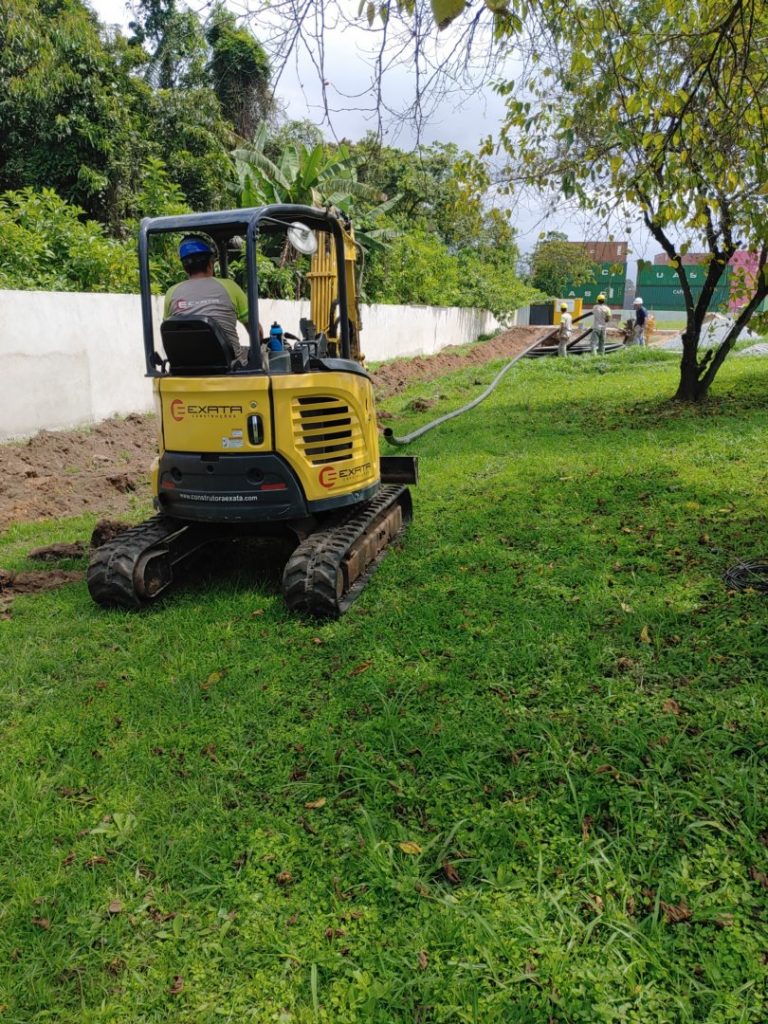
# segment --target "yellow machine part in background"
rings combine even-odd
[[[568,306],[568,311],[574,319],[582,315],[583,309],[583,302],[582,298],[570,298],[568,299],[559,299],[554,301],[553,305],[554,309],[553,324],[558,325],[561,321],[561,316],[560,307],[564,302]]]
[[[319,235],[319,246],[312,258],[310,271],[307,276],[310,285],[311,305],[310,317],[320,331],[325,332],[329,338],[336,338],[337,334],[334,322],[335,303],[338,298],[338,287],[334,237],[327,231]],[[361,363],[365,359],[360,350],[359,335],[362,327],[359,307],[356,269],[358,253],[351,226],[342,230],[344,237],[344,259],[350,333],[350,358]]]
[[[314,373],[183,378],[164,377],[154,379],[155,400],[161,421],[160,456],[167,452],[252,455],[277,454],[285,459],[300,481],[307,501],[324,500],[358,491],[377,482],[380,477],[379,448],[371,380],[361,374],[331,371]],[[158,495],[158,459],[153,464],[153,491]],[[258,416],[257,430],[248,422]]]

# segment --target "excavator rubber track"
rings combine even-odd
[[[213,539],[212,535],[200,529],[160,515],[127,530],[93,551],[86,576],[89,591],[94,601],[103,607],[137,610],[149,604],[168,588],[173,581],[173,566]]]
[[[359,595],[389,546],[406,528],[412,517],[411,494],[406,486],[385,484],[374,498],[315,530],[294,551],[284,568],[282,590],[289,609],[317,618],[339,618]],[[232,538],[236,532],[222,528],[189,524],[160,515],[127,530],[93,551],[86,578],[91,598],[102,607],[140,610],[164,593],[174,583],[174,568],[205,545],[219,543]]]
[[[412,517],[411,494],[406,486],[384,485],[372,500],[354,508],[342,521],[315,531],[296,548],[285,567],[282,590],[289,609],[320,619],[339,618],[358,597],[390,545],[406,528]]]

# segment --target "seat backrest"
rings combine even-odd
[[[317,333],[316,326],[312,320],[307,318],[300,318],[300,331],[302,340],[311,340],[317,337]]]
[[[160,331],[171,375],[215,375],[229,373],[236,357],[231,341],[226,337],[220,324],[210,317],[201,316],[195,317],[172,317],[162,322]]]

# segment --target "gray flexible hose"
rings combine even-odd
[[[554,335],[554,331],[550,335],[539,339],[507,363],[497,375],[489,386],[481,395],[462,407],[444,415],[409,434],[402,437],[396,437],[391,428],[385,428],[383,434],[385,441],[393,446],[404,446],[443,423],[459,416],[475,407],[491,394],[503,377],[515,363],[529,352]],[[574,319],[574,323],[582,320],[591,315],[591,312],[587,312]]]
[[[504,376],[518,360],[524,356],[528,350],[527,348],[507,363],[497,375],[487,389],[479,396],[464,406],[448,413],[403,437],[396,437],[391,428],[384,428],[384,439],[392,446],[403,446],[443,423],[459,416],[475,407],[490,395]],[[535,344],[539,344],[538,340]]]

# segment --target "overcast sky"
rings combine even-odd
[[[319,78],[308,49],[299,50],[283,69],[276,87],[276,96],[287,118],[299,120],[306,118],[320,125],[328,138],[345,138],[354,141],[376,128],[375,103],[370,86],[373,55],[370,34],[365,29],[327,28],[325,35],[326,91],[331,112],[331,125],[323,123],[325,115]],[[422,142],[453,142],[463,149],[476,151],[483,139],[497,133],[504,114],[504,103],[489,85],[450,96],[433,111],[421,131]],[[561,230],[574,240],[592,240],[595,232],[587,217],[577,213],[547,210],[536,198],[514,202],[514,221],[522,251],[530,251],[543,230]],[[390,108],[399,109],[410,102],[414,92],[413,76],[405,67],[391,69],[385,79],[385,101]],[[126,27],[130,18],[125,0],[86,0],[104,23]],[[384,126],[384,140],[407,151],[416,144],[415,130],[407,124],[392,121]],[[658,248],[639,224],[632,232],[631,247],[634,258],[650,258]],[[230,0],[233,11],[239,15],[249,0]],[[450,45],[450,37],[446,32],[444,45]],[[350,0],[352,7],[357,8],[357,0]]]

